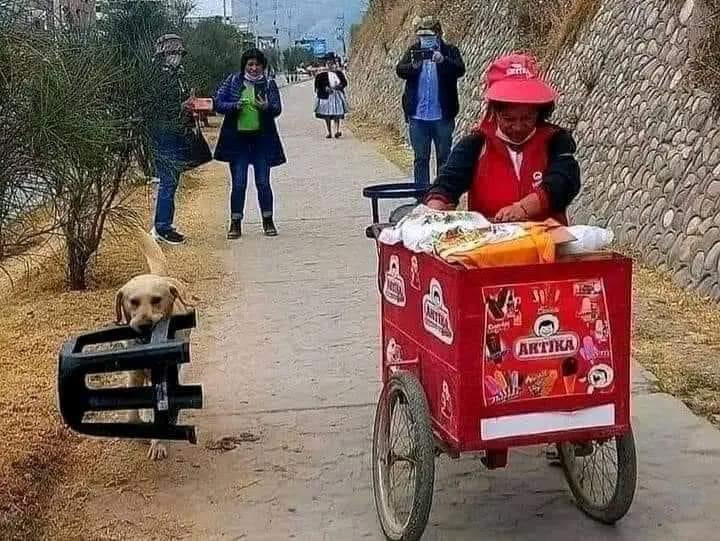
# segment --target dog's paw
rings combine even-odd
[[[166,459],[168,455],[166,445],[157,440],[151,440],[150,445],[147,456],[149,460],[158,461]]]

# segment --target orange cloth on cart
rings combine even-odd
[[[436,254],[443,259],[451,263],[458,263],[467,268],[478,268],[547,263],[553,263],[555,259],[555,243],[549,233],[547,224],[532,224],[522,225],[522,230],[509,235],[508,239],[495,242],[490,232],[474,231],[467,232],[459,231],[448,233],[439,239],[436,248]]]

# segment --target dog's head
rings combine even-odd
[[[171,278],[149,274],[136,276],[117,291],[115,303],[117,324],[127,323],[134,330],[139,333],[145,328],[153,327],[160,321],[169,317],[173,314],[175,302],[178,301],[184,305],[186,305],[180,294],[179,283]]]

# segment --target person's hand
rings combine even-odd
[[[495,216],[493,221],[500,222],[515,222],[526,221],[528,217],[527,213],[523,207],[518,203],[514,203],[499,210]]]
[[[264,97],[257,97],[255,101],[256,105],[259,109],[264,111],[268,109],[269,105],[268,100]]]
[[[425,206],[433,210],[442,211],[449,211],[454,210],[455,206],[439,198],[434,198],[436,199],[431,199],[425,202]]]
[[[411,63],[413,69],[417,70],[421,69],[422,65],[422,61],[421,61],[416,60]]]
[[[238,111],[239,111],[243,108],[244,104],[245,103],[241,100],[235,103],[235,110]]]
[[[442,63],[445,59],[445,58],[440,51],[436,51],[433,53],[432,60],[433,62],[438,64]]]

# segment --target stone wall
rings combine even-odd
[[[632,247],[650,264],[669,272],[676,283],[720,300],[720,124],[710,96],[688,81],[692,31],[700,14],[700,0],[603,0],[599,12],[583,29],[577,41],[554,60],[548,75],[562,94],[554,120],[573,130],[579,145],[578,157],[583,171],[583,190],[570,211],[575,222],[611,226],[621,242]],[[412,12],[398,15],[398,5],[384,18],[371,16],[353,44],[351,60],[352,97],[356,111],[393,128],[405,130],[400,109],[401,82],[394,75],[394,65],[412,39]],[[437,11],[447,28],[448,39],[461,47],[469,70],[461,85],[462,111],[456,135],[464,134],[481,113],[482,74],[490,59],[513,48],[517,34],[510,7],[512,0],[449,0]]]

